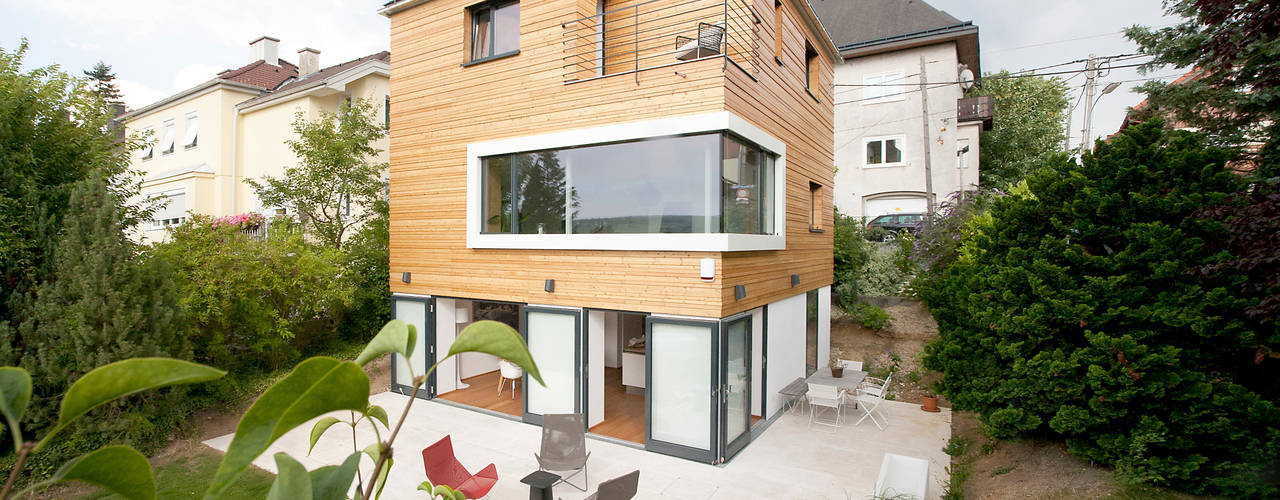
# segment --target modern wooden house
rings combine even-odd
[[[482,319],[503,320],[523,332],[547,385],[505,380],[495,358],[469,354],[442,364],[422,396],[509,414],[537,425],[544,413],[584,413],[590,432],[707,463],[727,460],[751,440],[751,429],[783,410],[778,390],[827,362],[832,250],[833,115],[832,75],[839,53],[804,0],[396,0],[382,8],[391,23],[391,120],[390,131],[391,274],[395,316],[418,326],[422,347],[413,359],[394,362],[393,389],[405,391],[409,373],[421,374],[468,323]]]

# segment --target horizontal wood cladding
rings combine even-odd
[[[405,10],[391,16],[391,130],[390,135],[391,231],[391,282],[393,291],[455,297],[717,317],[750,307],[766,296],[780,298],[791,295],[789,275],[796,272],[830,283],[830,237],[812,237],[808,231],[808,177],[821,178],[829,187],[832,163],[830,101],[825,101],[826,111],[796,101],[786,89],[768,87],[721,59],[710,59],[565,85],[562,23],[596,13],[593,0],[525,0],[520,3],[520,54],[465,66],[466,9],[474,0],[433,0]],[[787,143],[790,159],[787,192],[788,250],[740,254],[709,252],[467,249],[466,244],[466,146],[470,143],[629,122],[726,110],[730,109]],[[698,275],[702,258],[716,259],[717,279],[705,283]],[[733,301],[732,284],[748,284],[748,299]],[[772,41],[767,15],[758,35]],[[554,293],[543,291],[546,279],[555,279]],[[731,93],[767,92],[768,96],[742,97]],[[826,140],[806,137],[825,127]],[[411,283],[402,283],[401,272],[412,272]],[[778,127],[802,127],[794,134]],[[606,9],[627,4],[610,1]]]

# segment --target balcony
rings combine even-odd
[[[744,0],[649,0],[633,5],[615,9],[563,23],[563,77],[566,84],[587,81],[610,76],[630,74],[637,75],[641,71],[702,60],[722,58],[727,66],[731,63],[749,74],[754,74],[757,67],[760,19]]]
[[[959,123],[973,122],[982,121],[984,130],[991,130],[993,123],[994,104],[992,96],[978,96],[980,97],[962,98],[957,100],[957,119]]]

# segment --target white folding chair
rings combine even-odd
[[[833,428],[833,432],[839,428],[842,414],[842,393],[837,387],[810,383],[806,397],[810,410],[809,428],[815,423]],[[834,413],[834,419],[828,421],[815,417],[820,409],[826,410],[830,413]]]
[[[863,363],[862,361],[857,361],[841,359],[837,362],[846,369],[857,371],[862,371]]]
[[[863,415],[854,425],[858,425],[865,419],[870,418],[879,430],[883,430],[888,423],[887,417],[877,409],[884,401],[888,393],[888,388],[887,383],[890,377],[886,377],[886,385],[882,387],[869,386],[859,388],[856,395],[855,400],[859,408],[863,411]],[[880,420],[877,420],[876,416],[878,413]],[[885,421],[882,425],[881,420]]]
[[[846,405],[850,405],[857,406],[857,401],[858,393],[864,389],[872,389],[885,392],[887,394],[894,372],[891,372],[883,379],[872,377],[866,377],[859,385],[854,393],[845,393],[842,403]]]

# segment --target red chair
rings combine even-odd
[[[487,494],[497,482],[498,477],[495,465],[491,463],[479,472],[473,475],[456,459],[452,448],[450,436],[446,436],[436,443],[423,450],[422,454],[426,476],[433,485],[446,485],[465,494],[469,499],[476,499],[481,498]]]

